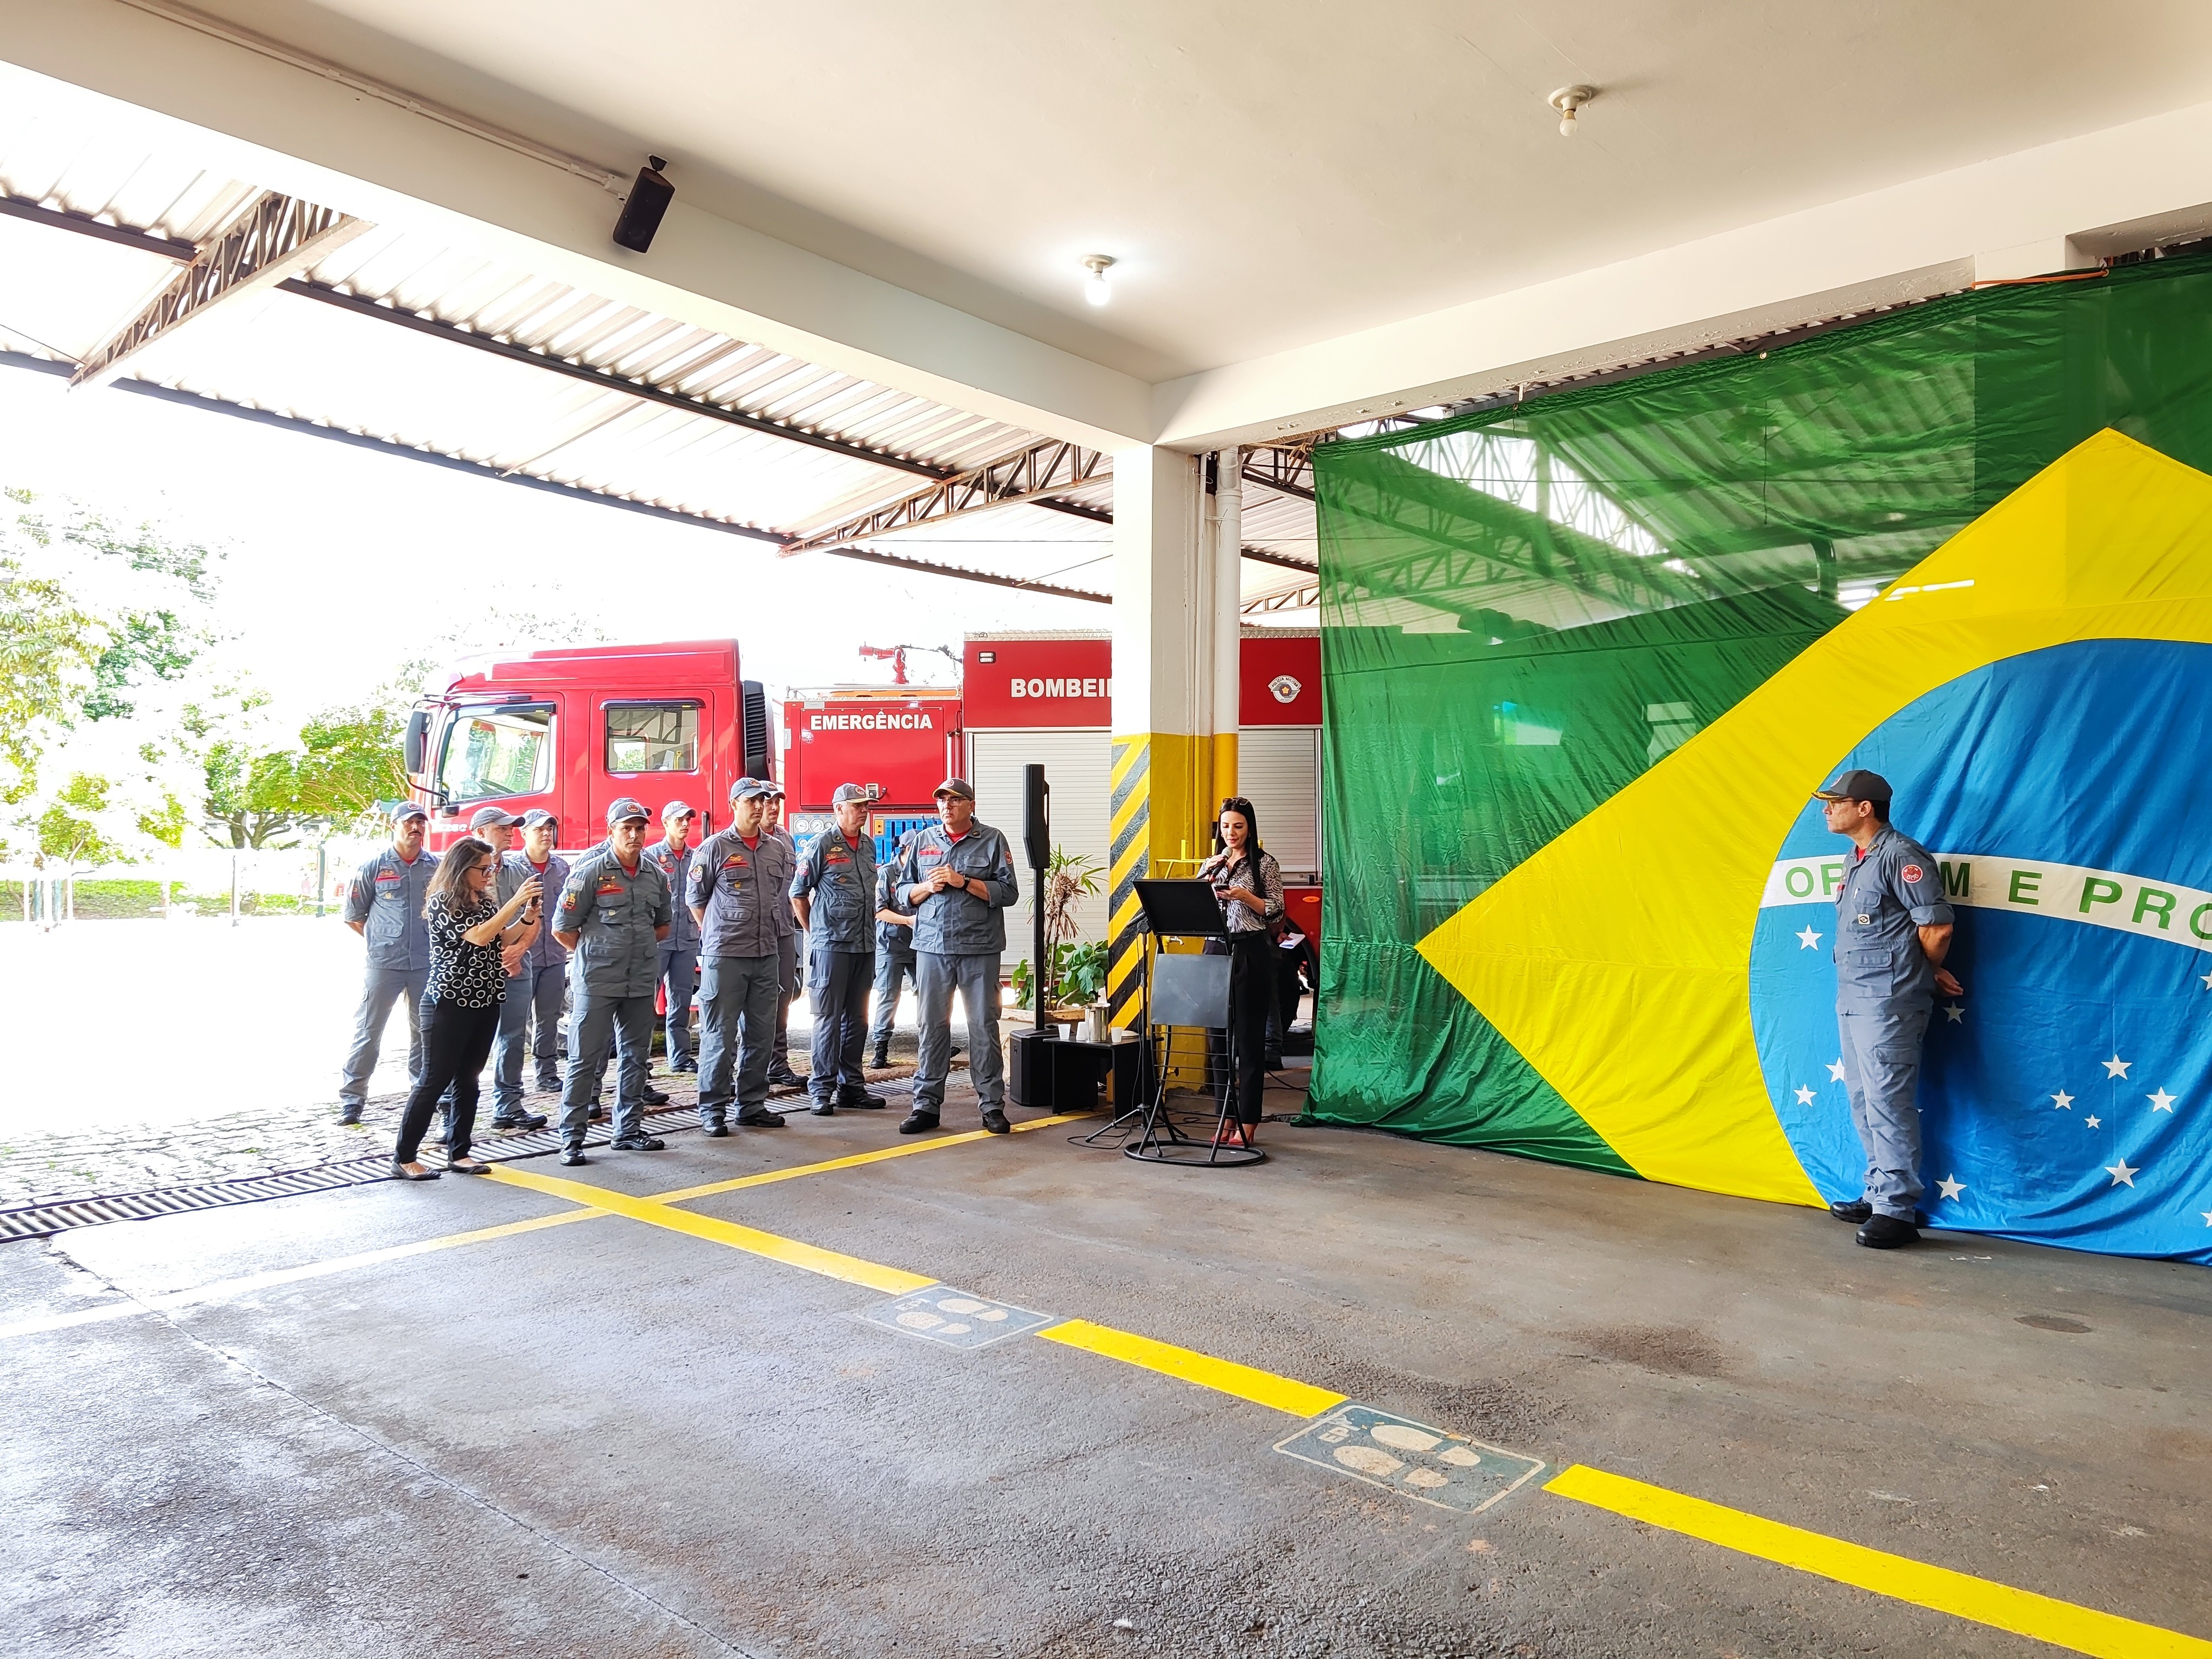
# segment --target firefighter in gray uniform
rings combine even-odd
[[[871,984],[874,973],[876,872],[873,840],[866,834],[868,791],[850,782],[837,787],[831,801],[836,823],[817,836],[800,860],[790,890],[794,912],[810,942],[805,982],[814,1019],[810,1084],[815,1115],[831,1115],[838,1107],[881,1109],[888,1101],[867,1091],[862,1063]]]
[[[1835,945],[1841,1058],[1853,1119],[1868,1160],[1863,1198],[1830,1205],[1836,1218],[1858,1224],[1857,1243],[1872,1248],[1895,1248],[1917,1240],[1917,1203],[1924,1188],[1919,1171],[1921,1133],[1915,1097],[1933,994],[1963,996],[1963,988],[1942,964],[1953,940],[1954,912],[1947,902],[1939,866],[1924,848],[1890,825],[1891,786],[1875,773],[1853,769],[1818,793],[1828,829],[1851,838],[1856,848],[1838,890]]]
[[[899,860],[879,866],[877,892],[875,969],[872,1022],[870,1037],[872,1066],[880,1068],[890,1065],[888,1047],[902,988],[913,981],[915,969],[912,908],[904,902],[898,878]],[[902,838],[899,857],[903,857],[905,838]]]
[[[359,1124],[369,1080],[377,1066],[382,1034],[395,1001],[404,1000],[410,1036],[409,1071],[410,1084],[421,1072],[420,1001],[427,984],[430,957],[425,907],[429,883],[439,860],[423,849],[428,814],[411,802],[399,808],[393,819],[392,844],[362,866],[348,891],[343,919],[367,944],[366,974],[354,1041],[342,1074],[339,1099],[341,1123]]]
[[[700,930],[687,905],[690,868],[695,854],[688,841],[696,814],[687,803],[672,800],[660,809],[665,836],[653,846],[650,854],[668,882],[674,902],[674,921],[669,935],[659,945],[659,965],[665,1010],[664,1028],[666,1064],[672,1073],[696,1071],[690,1031],[692,1005],[696,986]]]
[[[607,842],[576,860],[554,914],[556,935],[574,954],[569,1055],[562,1112],[562,1164],[585,1164],[583,1149],[591,1107],[605,1068],[611,1039],[619,1056],[613,1150],[660,1151],[665,1143],[645,1133],[642,1120],[660,944],[672,928],[672,895],[658,866],[643,854],[647,811],[635,799],[623,798],[609,806]]]
[[[733,1088],[738,1124],[758,1127],[783,1127],[786,1119],[766,1108],[769,1066],[781,981],[778,944],[793,921],[788,894],[793,874],[787,846],[763,828],[769,785],[748,776],[732,787],[732,827],[706,841],[694,856],[687,902],[702,932],[701,1027],[698,1107],[702,1127],[708,1137],[726,1136]]]
[[[967,1011],[969,1066],[985,1129],[998,1134],[1011,1131],[1003,1110],[1004,1079],[998,1032],[1000,963],[1005,944],[1004,910],[1019,896],[1014,866],[1005,836],[973,817],[974,793],[964,779],[949,778],[934,791],[941,821],[911,836],[902,851],[899,876],[906,902],[914,908],[921,1046],[910,1115],[899,1126],[901,1133],[920,1133],[937,1127],[949,1068],[951,1000],[957,988]]]
[[[782,927],[778,946],[780,991],[768,1077],[772,1086],[807,1089],[808,1080],[797,1074],[788,1063],[788,1013],[799,988],[799,967],[804,947],[795,915],[787,909],[779,918]],[[764,832],[781,841],[795,868],[798,860],[795,841],[781,820],[786,793],[770,780],[763,800]]]
[[[509,980],[493,1059],[495,1121],[537,1115],[522,1112],[525,1050],[534,1059],[534,1086],[541,1093],[560,1092],[560,1029],[569,957],[542,914],[540,928],[526,950],[518,972]],[[554,813],[535,807],[522,816],[522,850],[508,854],[506,862],[522,879],[534,875],[540,882],[547,913],[566,885],[571,867],[553,848],[558,829]]]

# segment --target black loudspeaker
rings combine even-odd
[[[615,244],[641,254],[648,250],[675,193],[673,185],[660,170],[666,165],[661,157],[648,157],[650,165],[640,170],[611,235]]]
[[[1029,864],[1033,870],[1043,871],[1050,862],[1050,842],[1048,823],[1048,789],[1042,764],[1032,763],[1024,767],[1024,839]]]

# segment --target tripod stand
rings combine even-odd
[[[1231,1002],[1232,959],[1230,956],[1160,955],[1155,946],[1147,950],[1145,970],[1143,1031],[1146,1045],[1144,1091],[1137,1137],[1122,1148],[1125,1156],[1142,1161],[1206,1167],[1237,1167],[1262,1162],[1267,1154],[1255,1147],[1225,1144],[1232,1081],[1237,1077],[1239,1046]],[[1207,1142],[1183,1133],[1167,1109],[1166,1066],[1154,1063],[1149,1047],[1155,1028],[1221,1029],[1225,1033],[1226,1068],[1218,1084],[1213,1137]],[[1196,880],[1142,880],[1134,884],[1149,933],[1155,937],[1225,938],[1229,931],[1224,915],[1208,883]]]

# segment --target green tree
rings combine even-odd
[[[0,491],[16,511],[0,519],[0,804],[18,807],[14,827],[43,848],[52,834],[68,841],[88,809],[102,813],[101,856],[121,853],[136,833],[155,842],[182,833],[175,788],[161,783],[163,769],[174,769],[167,728],[185,679],[215,637],[210,625],[216,557],[202,546],[173,543],[148,526],[126,530],[96,513],[65,501],[49,507],[27,490]],[[40,771],[50,757],[64,750],[64,784],[42,792]],[[149,737],[129,729],[134,717],[153,729]]]
[[[355,707],[326,710],[305,723],[296,747],[258,750],[237,739],[218,739],[206,750],[206,827],[217,844],[237,848],[289,847],[301,831],[349,830],[374,812],[377,802],[404,796],[407,785],[401,764],[401,746],[408,704],[393,702],[394,690],[386,687],[378,697]]]
[[[73,775],[67,785],[52,796],[37,823],[39,849],[43,858],[76,865],[128,862],[131,850],[116,842],[102,819],[110,812],[112,785],[104,778],[82,773]]]

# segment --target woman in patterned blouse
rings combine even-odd
[[[1268,1008],[1275,995],[1273,933],[1284,914],[1284,890],[1279,862],[1261,846],[1255,810],[1248,799],[1238,797],[1224,800],[1218,811],[1216,834],[1220,850],[1200,867],[1200,877],[1211,880],[1216,896],[1222,902],[1229,931],[1227,946],[1232,957],[1230,1015],[1236,1051],[1234,1112],[1218,1133],[1217,1143],[1250,1147],[1261,1117],[1265,1079],[1264,1057]]]
[[[494,901],[497,863],[487,842],[471,836],[458,842],[445,855],[431,882],[425,908],[433,957],[422,1006],[422,1067],[406,1103],[394,1153],[393,1175],[406,1180],[434,1180],[440,1173],[419,1163],[417,1153],[436,1103],[449,1085],[454,1092],[448,1116],[447,1168],[457,1173],[483,1174],[490,1166],[469,1157],[481,1073],[496,1033],[507,981],[501,949],[528,945],[539,927],[540,884],[533,875],[503,907]]]

